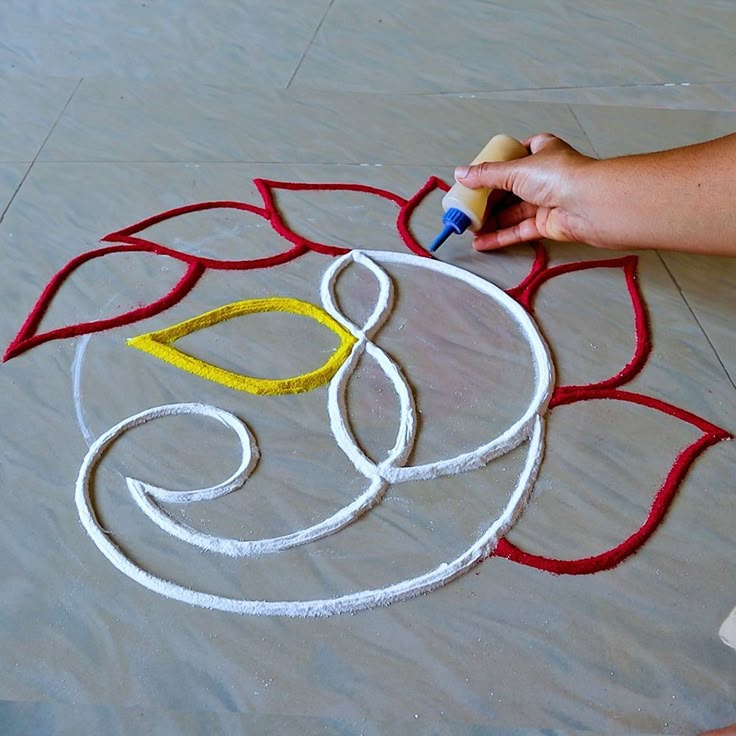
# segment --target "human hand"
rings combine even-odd
[[[590,222],[579,196],[584,185],[581,175],[595,160],[580,153],[564,141],[550,133],[540,133],[522,142],[532,154],[528,157],[505,162],[484,163],[469,167],[460,167],[454,171],[456,180],[469,188],[485,187],[505,191],[515,195],[514,201],[489,216],[473,242],[473,247],[481,252],[544,238],[560,241],[595,242],[595,223]]]

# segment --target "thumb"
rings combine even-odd
[[[506,162],[486,162],[471,166],[461,166],[456,168],[454,173],[456,181],[469,188],[473,189],[482,187],[512,191],[513,181],[515,177],[518,161],[510,161]]]

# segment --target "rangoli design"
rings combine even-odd
[[[227,387],[265,396],[310,391],[327,384],[327,412],[334,440],[365,481],[365,489],[347,505],[310,526],[275,537],[259,539],[226,538],[202,532],[176,518],[161,503],[185,504],[216,499],[240,489],[255,470],[260,453],[254,434],[240,418],[223,409],[200,403],[182,403],[153,407],[121,421],[92,442],[78,473],[75,500],[81,522],[94,543],[114,566],[140,584],[164,596],[206,608],[246,614],[297,616],[323,616],[386,605],[429,592],[450,582],[487,557],[494,555],[556,574],[590,574],[615,567],[643,545],[663,519],[689,467],[708,446],[731,437],[726,431],[675,405],[622,388],[643,369],[651,350],[650,328],[636,276],[637,258],[632,256],[549,266],[544,245],[535,243],[532,267],[521,283],[505,291],[474,274],[432,258],[410,232],[412,211],[432,190],[449,188],[434,176],[411,199],[388,191],[359,184],[298,184],[254,179],[263,206],[231,201],[199,203],[164,212],[104,237],[111,245],[75,257],[51,279],[4,355],[5,361],[47,341],[83,335],[132,324],[160,313],[182,300],[208,269],[237,271],[277,266],[310,251],[334,257],[324,270],[319,291],[320,305],[284,296],[244,300],[222,306],[161,330],[129,338],[128,344],[177,367]],[[527,458],[500,514],[459,556],[419,575],[380,588],[354,592],[333,598],[295,601],[236,599],[194,590],[149,573],[131,560],[101,526],[92,503],[95,466],[111,445],[128,430],[161,417],[185,414],[217,420],[237,435],[241,450],[240,465],[228,479],[211,487],[185,491],[165,489],[134,478],[125,478],[131,497],[152,523],[173,537],[208,552],[234,557],[252,557],[300,547],[340,531],[380,503],[392,485],[473,471],[525,444]],[[413,391],[396,361],[374,341],[393,308],[395,284],[383,266],[394,264],[423,269],[463,283],[504,312],[523,337],[534,372],[534,389],[528,407],[498,436],[456,456],[418,465],[409,464],[418,431]],[[683,421],[701,431],[700,438],[679,452],[656,494],[644,522],[633,534],[611,549],[584,559],[551,559],[519,548],[506,538],[531,497],[544,454],[545,416],[559,406],[595,399],[636,404]],[[533,319],[535,298],[541,285],[562,274],[593,269],[620,269],[624,275],[634,314],[635,351],[628,363],[614,376],[589,385],[556,386],[549,351]],[[335,334],[339,344],[323,365],[298,376],[268,379],[236,373],[194,357],[174,346],[177,340],[207,326],[249,313],[283,311],[312,319]],[[167,255],[187,264],[185,274],[168,294],[149,304],[112,317],[39,332],[41,320],[66,278],[84,263],[117,251]],[[408,252],[352,250],[305,238],[292,230],[278,211],[273,193],[279,189],[353,191],[385,199],[398,206],[397,232]],[[267,221],[291,246],[281,253],[254,260],[218,260],[184,253],[143,237],[150,226],[184,214],[212,208],[241,209]],[[362,356],[369,355],[391,383],[399,405],[399,424],[394,446],[380,459],[369,458],[356,439],[348,419],[347,386]],[[362,324],[354,324],[339,308],[334,287],[341,272],[350,265],[363,269],[379,284],[375,307]]]

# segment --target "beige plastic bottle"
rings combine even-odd
[[[444,214],[442,221],[445,227],[430,247],[430,251],[434,251],[453,233],[459,234],[468,229],[475,231],[479,230],[483,223],[488,200],[491,190],[486,188],[470,189],[456,182],[442,199]],[[529,151],[516,139],[508,135],[500,134],[493,137],[473,160],[471,165],[487,162],[507,161],[527,156]]]

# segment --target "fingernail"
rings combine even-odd
[[[458,179],[464,178],[468,175],[469,171],[469,167],[465,166],[460,166],[455,169],[454,174],[455,178]]]

